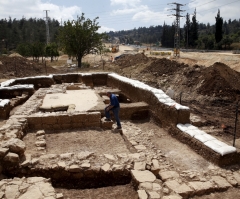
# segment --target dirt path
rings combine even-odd
[[[174,138],[167,132],[163,129],[159,127],[151,122],[147,122],[143,123],[141,122],[139,123],[135,123],[136,126],[140,128],[143,132],[151,130],[154,134],[155,135],[151,137],[151,142],[160,150],[164,153],[168,161],[176,168],[182,171],[187,170],[195,170],[201,172],[205,171],[207,172],[210,166],[211,168],[212,166],[213,165],[201,156],[197,154],[188,146],[184,144],[183,144]]]

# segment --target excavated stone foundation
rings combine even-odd
[[[159,172],[165,169],[159,165],[166,160],[158,149],[150,144],[147,136],[151,136],[151,132],[143,132],[128,121],[141,120],[147,120],[151,117],[178,139],[191,147],[198,153],[209,160],[221,166],[234,164],[239,162],[239,154],[235,152],[222,156],[213,151],[202,143],[179,131],[176,125],[190,123],[190,108],[179,105],[159,90],[144,85],[140,82],[134,82],[127,78],[106,73],[82,74],[53,75],[45,77],[27,78],[18,79],[5,84],[0,90],[1,95],[5,98],[15,98],[24,94],[28,100],[12,114],[9,118],[9,103],[6,103],[0,111],[0,116],[9,119],[0,129],[1,146],[0,151],[0,160],[2,173],[10,178],[18,177],[17,179],[36,177],[50,178],[53,186],[57,187],[85,189],[121,185],[132,183],[138,192],[139,198],[161,198],[173,196],[177,198],[187,198],[197,194],[192,186],[184,184],[184,189],[180,190],[165,182],[163,174]],[[106,95],[107,90],[117,94],[121,105],[120,115],[124,128],[121,130],[113,129],[116,125],[112,114],[112,121],[105,121],[104,107],[110,102]],[[25,85],[32,85],[25,88],[13,87],[18,84]],[[52,198],[64,198],[60,195],[52,194]],[[169,191],[164,193],[163,186],[168,187]],[[206,191],[210,191],[214,184],[212,184]],[[72,144],[72,146],[65,146],[65,144]],[[114,142],[116,146],[110,147]],[[175,176],[179,174],[171,173]],[[181,181],[173,183],[177,184]]]

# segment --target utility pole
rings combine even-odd
[[[179,13],[184,11],[185,10],[181,10],[180,7],[185,5],[177,3],[173,2],[175,3],[170,3],[176,5],[176,8],[170,10],[175,10],[176,12],[177,13],[172,15],[175,16],[176,16],[175,24],[175,28],[174,43],[174,56],[176,57],[180,57],[180,17],[184,17]]]
[[[50,42],[49,28],[49,24],[48,21],[49,23],[48,11],[51,11],[49,10],[44,10],[46,13],[45,21],[46,25],[46,44],[48,45]]]

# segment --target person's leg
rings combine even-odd
[[[119,112],[120,108],[116,108],[112,109],[112,110],[114,114],[115,119],[117,123],[117,127],[120,128],[121,128],[121,125],[119,117]]]
[[[105,110],[105,114],[106,118],[110,120],[110,112],[106,110],[108,107],[106,107]]]

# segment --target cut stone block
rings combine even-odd
[[[145,170],[146,168],[146,163],[144,162],[135,162],[134,165],[134,170]]]
[[[66,165],[66,163],[62,161],[57,163],[59,167],[59,168],[64,169],[65,169]]]
[[[26,149],[26,145],[25,144],[22,140],[16,138],[12,138],[6,142],[5,145],[7,147],[8,147],[10,152],[16,153],[21,155],[22,154],[23,154]]]
[[[152,161],[151,172],[152,172],[157,176],[160,170],[160,168],[159,163],[157,159],[153,159]]]
[[[19,163],[19,158],[18,154],[14,153],[8,153],[4,158],[3,160],[7,162],[15,163],[15,164]]]
[[[102,170],[106,172],[109,171],[111,166],[109,166],[111,165],[107,163],[101,167]]]
[[[226,179],[232,186],[237,187],[238,186],[238,182],[237,181],[234,177],[235,176],[227,176]]]
[[[44,130],[40,130],[36,132],[36,136],[40,136],[45,135],[45,131]]]
[[[131,173],[133,177],[138,184],[142,182],[154,182],[156,180],[156,176],[154,174],[147,170],[143,171],[133,170],[131,170]]]
[[[34,185],[30,186],[27,190],[27,192],[22,195],[21,196],[19,199],[36,198],[37,199],[43,198],[43,195],[41,191],[38,186]]]
[[[2,158],[6,155],[9,150],[8,148],[0,148],[0,158]]]
[[[135,153],[127,155],[131,158],[135,159],[139,159],[141,155],[139,154],[141,153]]]
[[[182,199],[182,197],[178,195],[171,195],[169,196],[163,196],[163,198],[161,199]]]
[[[110,160],[114,160],[112,161],[116,160],[114,156],[109,154],[104,154],[105,157]]]
[[[7,185],[5,191],[5,198],[10,199],[19,198],[17,197],[21,194],[20,193],[18,189],[18,185]]]
[[[234,172],[233,175],[236,180],[238,183],[239,186],[240,184],[240,174],[238,172]]]
[[[198,195],[204,195],[213,191],[214,191],[214,185],[210,182],[208,181],[204,182],[196,181],[192,181],[194,182],[189,182],[189,185],[195,190],[195,194]]]
[[[68,170],[70,171],[68,172],[76,173],[81,171],[81,168],[77,165],[71,165]]]
[[[212,180],[217,184],[219,190],[226,190],[231,187],[232,187],[230,183],[227,182],[227,180],[220,176],[212,176]]]
[[[57,193],[56,195],[56,199],[63,199],[64,197],[62,193]]]
[[[160,179],[163,179],[161,180],[166,181],[170,179],[174,179],[179,178],[179,174],[175,171],[162,171],[164,172],[159,172]]]
[[[138,150],[146,150],[146,147],[143,145],[135,145],[134,148]]]
[[[138,187],[138,189],[143,190],[153,190],[153,183],[151,182],[142,182],[144,183],[140,183]]]
[[[137,191],[138,193],[138,198],[141,199],[148,199],[148,196],[145,190],[139,190]]]
[[[179,184],[176,180],[172,180],[170,181],[171,180],[167,181],[166,180],[165,185],[170,189],[184,198],[188,198],[189,196],[193,195],[194,192],[190,187],[183,183],[184,184]]]
[[[71,159],[73,155],[73,153],[64,153],[66,154],[61,154],[60,157],[61,159],[70,160],[71,160]]]
[[[46,141],[44,140],[40,140],[42,141],[37,141],[35,142],[35,146],[40,147],[45,147],[46,145]]]
[[[102,118],[101,121],[101,127],[104,129],[112,129],[113,121],[112,120],[110,121],[105,121],[105,118]]]
[[[162,188],[163,187],[159,184],[155,183],[153,183],[153,187],[152,190],[155,191],[160,191]]]
[[[80,165],[82,166],[80,167],[85,168],[90,168],[91,167],[90,163],[84,163]]]
[[[160,199],[161,198],[160,194],[156,193],[158,192],[153,191],[149,191],[147,192],[150,198],[151,199]]]
[[[81,152],[77,154],[77,158],[80,160],[84,160],[92,156],[93,156],[94,152],[84,151]]]

